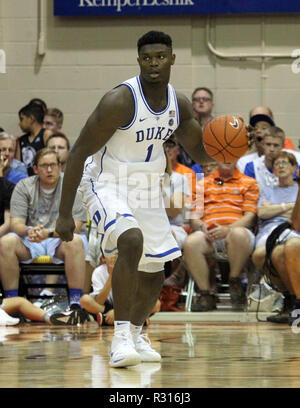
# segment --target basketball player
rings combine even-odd
[[[102,246],[105,256],[119,252],[112,279],[115,314],[115,328],[111,348],[110,366],[117,367],[135,365],[143,361],[158,361],[162,358],[141,335],[142,325],[150,313],[159,297],[164,279],[164,263],[180,256],[181,252],[171,232],[170,226],[163,204],[159,207],[143,205],[149,193],[162,199],[159,186],[160,176],[164,173],[166,165],[163,144],[175,130],[178,140],[195,160],[202,162],[209,159],[203,147],[201,129],[194,117],[191,105],[186,97],[176,92],[169,83],[171,67],[175,61],[175,56],[172,51],[172,39],[162,32],[150,31],[141,37],[138,42],[138,62],[140,69],[140,75],[129,80],[105,94],[83,128],[70,154],[65,173],[59,218],[56,225],[56,230],[64,241],[72,241],[74,226],[71,211],[78,184],[91,218],[95,221],[102,236]],[[137,204],[133,196],[142,197]],[[155,180],[147,186],[148,179]]]

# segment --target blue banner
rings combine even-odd
[[[54,0],[54,16],[92,16],[96,15],[105,16],[132,16],[136,15],[140,16],[153,15],[181,15],[210,14],[229,14],[268,13],[300,13],[300,0]]]

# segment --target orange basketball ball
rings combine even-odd
[[[226,163],[230,163],[234,162],[244,155],[248,149],[249,141],[248,130],[242,118],[229,115],[223,115],[214,118],[214,119],[207,123],[204,129],[203,136],[203,144],[208,155],[218,162]]]

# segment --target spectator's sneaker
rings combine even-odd
[[[101,312],[98,312],[96,316],[98,325],[101,326],[102,326],[103,322],[103,316]]]
[[[84,323],[89,320],[89,318],[88,313],[77,304],[73,304],[64,312],[56,313],[50,316],[50,322],[54,325],[79,325]]]
[[[141,363],[141,358],[136,350],[130,333],[120,332],[122,333],[116,333],[113,338],[111,346],[110,357],[110,366],[115,368],[122,367],[133,366]]]
[[[20,319],[18,318],[14,318],[9,315],[0,307],[0,326],[10,326],[18,324],[20,321]]]
[[[135,344],[135,348],[139,355],[140,355],[142,363],[143,362],[157,362],[161,361],[161,355],[153,349],[151,348],[151,344],[150,340],[146,334],[140,334],[137,339],[136,343]]]

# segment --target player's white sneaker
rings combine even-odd
[[[139,353],[142,362],[157,362],[161,361],[161,355],[152,348],[150,340],[146,334],[140,334],[137,339],[135,346],[136,351]]]
[[[0,309],[0,326],[10,326],[18,324],[20,321],[20,319],[18,318],[14,318],[9,315],[1,308]]]
[[[133,366],[141,363],[141,358],[135,349],[131,334],[125,332],[121,332],[115,334],[112,341],[110,355],[110,367],[122,367]]]

